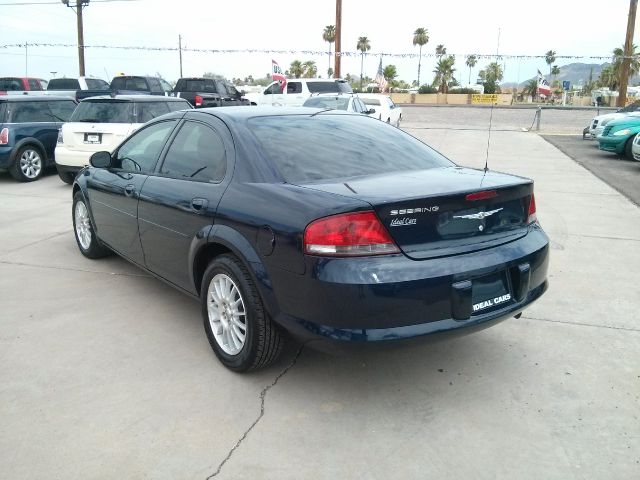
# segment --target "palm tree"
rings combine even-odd
[[[618,83],[619,85],[623,58],[624,56],[624,48],[615,48],[613,51],[613,58],[611,66],[612,71],[616,78],[616,87]],[[640,60],[638,56],[637,47],[636,45],[632,45],[631,53],[632,57],[629,68],[629,77],[632,77],[640,72]]]
[[[548,65],[549,65],[550,71],[550,75],[551,73],[551,67],[553,63],[554,63],[556,59],[555,54],[556,56],[556,52],[552,50],[550,50],[545,53],[545,60]]]
[[[469,85],[471,82],[471,70],[477,63],[477,56],[475,55],[469,55],[466,60],[466,64],[469,68]]]
[[[428,31],[424,28],[417,28],[414,33],[413,40],[413,46],[419,45],[419,60],[417,80],[419,86],[420,79],[421,61],[421,54],[422,48],[429,40]]]
[[[551,69],[551,75],[553,75],[554,79],[554,84],[557,84],[557,77],[560,73],[560,70],[558,66],[557,65],[553,65]]]
[[[446,53],[446,47],[442,44],[440,44],[436,46],[435,54],[441,59]]]
[[[383,76],[387,82],[389,87],[389,92],[391,89],[391,83],[397,76],[397,70],[395,66],[393,65],[388,65],[384,67],[383,72]]]
[[[317,76],[317,69],[315,61],[306,61],[302,64],[303,70],[303,74],[304,78],[312,78],[316,76]]]
[[[537,90],[538,86],[537,78],[533,78],[528,81],[527,81],[523,90],[523,93],[527,94],[532,96],[532,100],[535,100],[537,94]]]
[[[433,83],[433,86],[438,88],[441,93],[447,93],[450,82],[454,81],[453,74],[455,70],[453,67],[455,61],[455,57],[451,56],[446,57],[442,56],[437,63],[434,71],[435,75]]]
[[[324,41],[329,43],[329,69],[331,69],[331,47],[335,40],[336,31],[335,30],[335,25],[329,25],[324,28],[323,32],[322,37]],[[331,76],[331,74],[328,75]]]
[[[362,90],[363,67],[363,61],[365,52],[370,50],[371,47],[369,39],[366,37],[358,37],[357,48],[361,53],[361,68],[360,83],[360,87]]]
[[[495,93],[499,90],[498,85],[499,81],[503,80],[503,71],[501,66],[497,62],[493,62],[489,64],[488,63],[487,67],[479,72],[479,76],[482,80],[484,84],[485,93]]]
[[[296,78],[300,78],[303,74],[304,72],[304,68],[302,62],[298,60],[294,60],[290,65],[289,71],[290,75]]]

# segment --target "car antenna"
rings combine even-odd
[[[492,120],[494,105],[493,101],[491,104],[489,124],[486,153],[484,171],[485,175],[488,170],[488,161],[490,145],[491,134],[492,124]],[[496,53],[496,65],[498,61],[499,52],[500,38],[500,28],[498,28],[498,33]]]

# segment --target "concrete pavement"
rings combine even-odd
[[[532,132],[496,131],[491,135],[489,168],[534,177],[539,218],[552,240],[549,292],[522,316],[476,334],[446,342],[334,357],[308,350],[289,349],[278,365],[251,375],[231,374],[216,361],[203,332],[198,304],[117,257],[92,262],[78,254],[70,227],[71,190],[52,175],[34,184],[16,184],[7,176],[0,176],[0,438],[0,462],[4,478],[163,479],[205,479],[219,470],[216,479],[336,479],[440,478],[511,479],[631,479],[640,472],[640,329],[638,322],[640,271],[640,209]],[[480,130],[407,129],[460,164],[483,167],[488,135]]]

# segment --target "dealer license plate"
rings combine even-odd
[[[479,314],[491,310],[500,308],[505,306],[512,301],[512,297],[506,272],[502,271],[472,280],[472,314]]]

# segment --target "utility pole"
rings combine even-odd
[[[182,56],[181,35],[179,33],[179,53],[180,71],[180,78],[183,78]]]
[[[88,5],[90,0],[75,0],[75,11],[77,19],[78,52],[79,66],[79,76],[85,76],[84,42],[83,27],[83,9]],[[70,4],[70,0],[61,0],[62,3],[68,7],[73,8]]]
[[[334,78],[341,78],[341,54],[340,56],[341,48],[341,34],[342,12],[342,0],[336,0],[336,18],[335,25],[336,29],[335,34],[335,41]]]
[[[28,42],[25,42],[25,77],[28,77]]]
[[[633,42],[635,22],[638,0],[630,0],[630,4],[628,17],[628,21],[624,49],[624,57],[622,61],[620,72],[619,87],[617,106],[620,107],[624,107],[626,100],[631,58],[630,58],[633,53]]]

